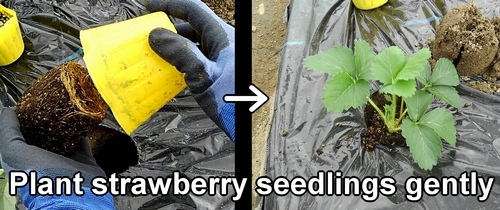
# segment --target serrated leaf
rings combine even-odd
[[[431,77],[431,67],[429,63],[427,63],[424,67],[424,69],[419,76],[416,77],[416,78],[421,84],[425,85],[429,84],[429,81]]]
[[[420,119],[425,113],[428,107],[432,102],[434,97],[430,94],[420,90],[417,90],[413,96],[406,98],[405,97],[406,105],[408,108],[408,114],[411,119],[416,122],[420,120]]]
[[[392,98],[388,95],[384,95],[384,97],[388,102],[392,103]]]
[[[420,50],[412,56],[407,59],[403,67],[398,73],[395,79],[398,80],[412,80],[419,76],[424,69],[425,66],[428,62],[429,57],[430,59],[431,53],[428,48],[423,48]]]
[[[356,74],[355,73],[355,66],[354,55],[352,51],[348,48],[343,46],[336,46],[324,52],[314,55],[307,57],[303,60],[303,65],[310,69],[319,71],[327,73],[331,75],[335,75],[340,72],[345,71],[352,75]]]
[[[415,81],[413,80],[399,80],[394,84],[389,84],[382,87],[379,91],[379,92],[391,94],[395,94],[399,96],[405,97],[409,97],[413,95],[414,94],[416,89],[415,86]]]
[[[372,47],[366,41],[362,40],[356,40],[355,43],[355,57],[356,75],[357,77],[362,79],[369,80],[372,78],[371,69],[371,63],[375,56]]]
[[[404,136],[409,147],[410,151],[417,162],[420,168],[425,170],[429,170],[433,168],[433,166],[437,164],[437,159],[441,156],[442,148],[442,143],[438,135],[432,128],[419,124],[418,125],[410,119],[404,118],[401,126],[403,138]]]
[[[325,87],[324,92],[322,96],[324,103],[324,105],[328,111],[335,113],[339,113],[352,107],[356,108],[361,106],[367,103],[367,97],[369,96],[371,87],[369,83],[365,79],[360,79],[356,81],[346,72],[342,72],[329,79]]]
[[[449,86],[444,86],[440,85],[438,86],[434,86],[427,88],[428,91],[440,99],[456,108],[460,108],[463,106],[462,101],[456,90],[453,87]]]
[[[441,85],[455,86],[459,84],[459,77],[457,73],[456,69],[453,63],[449,60],[445,58],[440,58],[437,62],[433,72],[429,83],[434,86]]]
[[[456,143],[456,135],[455,122],[453,116],[449,110],[442,108],[438,108],[429,112],[422,117],[420,121],[420,124],[431,128],[442,138],[452,146],[455,147]]]
[[[392,119],[393,113],[394,115],[393,110],[393,105],[395,104],[391,103],[390,105],[384,105],[384,107],[385,115],[386,119]]]
[[[399,48],[395,46],[390,47],[385,49],[376,56],[375,57],[372,64],[372,70],[374,78],[380,81],[385,84],[393,84],[395,81],[394,80],[399,72],[403,66],[405,62],[405,55],[403,51]]]

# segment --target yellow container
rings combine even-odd
[[[165,12],[156,12],[124,21],[80,31],[80,37],[84,54],[83,59],[96,88],[109,106],[116,120],[127,134],[131,133],[186,87],[183,74],[170,64],[157,55],[150,47],[148,43],[148,35],[154,28],[161,27],[177,32]],[[164,47],[170,51],[176,49],[168,49],[168,45]]]
[[[17,16],[15,11],[5,7],[0,4],[0,11],[3,15],[7,15],[9,18],[7,22],[2,26],[0,26],[0,66],[8,65],[12,63],[18,59],[22,54],[24,50],[24,44]]]
[[[352,0],[356,8],[360,9],[361,10],[369,10],[377,8],[388,2],[388,0]]]

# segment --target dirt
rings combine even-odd
[[[401,134],[401,132],[393,133],[389,133],[386,127],[382,118],[371,104],[367,104],[364,112],[365,122],[367,126],[367,130],[362,133],[362,140],[366,148],[373,149],[377,143],[385,145],[398,146],[406,146],[406,142],[404,138]],[[381,93],[376,92],[369,98],[381,109],[388,102]],[[397,110],[401,109],[400,108],[400,98],[397,102]],[[397,114],[395,118],[399,118],[399,114]]]
[[[4,26],[5,24],[11,17],[9,14],[3,11],[0,11],[0,27]]]
[[[254,164],[252,166],[252,189],[255,189],[255,182],[256,178],[264,174],[265,161],[268,136],[270,131],[271,122],[274,112],[274,101],[281,59],[281,50],[284,44],[286,37],[286,24],[284,21],[284,12],[290,0],[276,0],[272,1],[262,0],[252,0],[252,82],[269,97],[269,101],[252,115],[252,159]],[[255,206],[260,197],[253,191],[252,205]]]
[[[487,93],[491,95],[495,93],[500,93],[500,85],[499,83],[480,81],[471,81],[466,84],[471,87],[481,91]]]
[[[435,61],[441,58],[448,58],[455,64],[457,71],[460,76],[464,76],[479,75],[485,78],[486,81],[469,81],[467,85],[490,94],[497,92],[498,88],[497,82],[500,75],[500,16],[491,20],[485,17],[482,13],[473,3],[458,6],[449,11],[437,27],[435,39],[430,39],[427,43],[431,50]]]
[[[235,24],[234,15],[235,14],[234,9],[235,11],[235,1],[233,0],[202,0],[211,10],[227,23],[233,26],[234,28]]]
[[[71,154],[84,138],[88,131],[96,128],[106,115],[107,106],[94,86],[86,69],[79,64],[72,62],[67,62],[53,68],[43,75],[29,87],[24,92],[16,107],[16,112],[20,123],[21,131],[27,143],[50,151],[58,154],[65,155]]]
[[[494,81],[490,81],[483,78],[482,77],[483,81],[476,81],[467,76],[460,76],[460,79],[465,82],[467,82],[467,85],[471,87],[479,90],[483,92],[487,93],[491,95],[495,93],[500,93],[500,84]]]

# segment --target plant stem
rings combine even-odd
[[[386,119],[384,114],[380,109],[370,98],[371,97],[367,97],[368,101],[375,109],[381,117],[386,125],[387,125]]]
[[[398,120],[397,121],[397,125],[399,125],[401,121],[406,114],[408,110],[408,109],[407,107],[401,115],[400,115]]]
[[[388,129],[390,133],[394,133],[401,130],[401,127],[396,127],[394,128],[388,128]]]
[[[392,115],[390,120],[393,121],[395,120],[396,110],[397,112],[397,105],[396,107],[397,102],[397,98],[396,94],[392,94],[392,96],[393,110]]]
[[[401,118],[403,110],[404,104],[404,99],[405,98],[401,97],[400,112],[400,116],[399,114],[400,118]]]

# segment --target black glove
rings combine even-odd
[[[165,29],[158,28],[153,30],[149,36],[149,43],[152,49],[162,58],[174,66],[181,72],[186,74],[185,80],[191,93],[205,113],[235,142],[234,111],[234,103],[227,103],[223,100],[224,94],[235,94],[235,81],[234,28],[226,23],[222,20],[202,2],[198,0],[151,0],[146,6],[150,12],[163,11],[167,14],[177,18],[185,20],[189,24],[184,24],[176,25],[177,34]],[[201,42],[201,51],[197,47],[194,42]]]
[[[12,171],[22,171],[28,174],[32,171],[37,171],[37,178],[44,177],[49,177],[53,180],[57,177],[73,177],[77,172],[81,172],[81,177],[85,178],[82,184],[82,189],[85,194],[81,196],[75,194],[69,195],[55,196],[29,195],[29,185],[19,188],[18,192],[22,199],[25,206],[29,209],[115,209],[112,196],[108,193],[103,196],[99,196],[95,195],[90,191],[92,179],[96,177],[105,177],[105,173],[97,164],[91,153],[90,147],[87,137],[77,149],[74,154],[69,157],[65,157],[31,145],[27,145],[21,132],[19,122],[14,111],[9,108],[5,108],[0,111],[0,153],[2,160],[2,166],[8,174]]]

